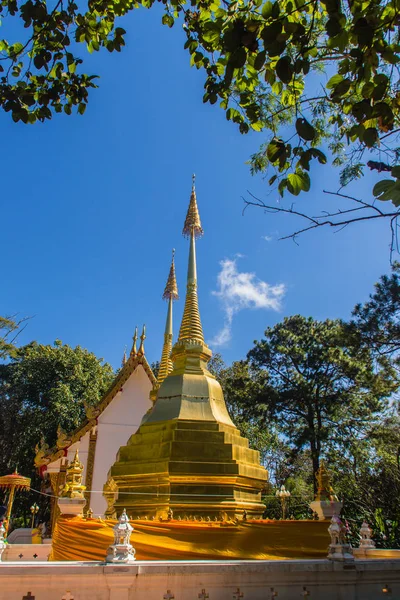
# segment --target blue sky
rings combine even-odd
[[[0,114],[3,137],[2,171],[2,292],[0,296],[0,314],[33,315],[19,342],[51,343],[57,338],[72,345],[83,345],[118,368],[126,343],[129,349],[135,324],[147,324],[146,350],[149,360],[159,359],[167,306],[161,299],[169,268],[171,248],[176,247],[176,264],[181,300],[175,304],[175,333],[183,310],[188,246],[181,233],[190,194],[192,172],[196,173],[198,202],[205,235],[198,243],[198,266],[200,307],[206,339],[216,341],[226,325],[227,311],[232,316],[228,341],[218,348],[227,362],[243,357],[265,329],[287,315],[299,313],[319,318],[348,317],[354,304],[367,298],[379,276],[390,269],[388,224],[376,222],[353,226],[337,234],[325,229],[300,237],[298,246],[291,241],[278,241],[278,237],[295,229],[296,219],[250,209],[242,216],[242,197],[249,191],[264,199],[270,188],[260,177],[251,177],[246,161],[264,140],[263,133],[242,136],[219,108],[202,103],[203,74],[190,67],[182,30],[161,26],[158,8],[149,11],[139,10],[120,23],[128,30],[127,46],[121,54],[104,52],[84,56],[88,71],[101,75],[100,88],[91,92],[90,104],[84,116],[56,116],[52,122],[30,126],[13,123],[9,115]],[[314,170],[311,192],[296,199],[296,206],[312,211],[327,203],[322,189],[337,190],[339,170],[321,166]],[[352,187],[358,197],[368,197],[373,180],[370,176]],[[222,292],[217,282],[223,268],[226,286]],[[238,293],[226,301],[226,294]]]

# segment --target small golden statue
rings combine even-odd
[[[326,467],[324,461],[320,461],[320,466],[316,474],[317,486],[318,484],[317,494],[315,499],[318,501],[327,501],[325,500],[334,501],[339,501],[331,485],[330,476]]]
[[[66,482],[61,492],[61,497],[66,498],[75,498],[84,499],[84,493],[86,486],[82,485],[83,464],[79,460],[78,450],[76,450],[75,457],[71,464],[67,467],[66,474]]]
[[[91,405],[87,404],[89,403],[83,402],[86,416],[88,420],[90,420],[94,419],[99,416],[100,412],[100,408],[96,406]]]
[[[71,443],[71,436],[70,436],[64,431],[60,425],[59,424],[57,431],[57,439],[56,444],[58,449],[62,449],[70,445]]]
[[[35,456],[34,463],[37,468],[41,467],[43,465],[47,464],[51,460],[48,458],[46,458],[49,448],[48,443],[47,445],[43,436],[40,441],[40,444],[37,444],[35,448],[36,455]]]

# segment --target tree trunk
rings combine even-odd
[[[310,440],[310,446],[312,462],[313,476],[313,482],[314,496],[316,495],[318,487],[316,476],[317,472],[319,468],[319,462],[320,452],[316,442],[315,438],[314,438]]]

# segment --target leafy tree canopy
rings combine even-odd
[[[34,342],[17,350],[16,354],[8,364],[0,365],[0,472],[6,472],[18,465],[21,471],[27,474],[32,471],[36,445],[43,438],[51,447],[56,442],[58,425],[65,431],[69,432],[78,427],[85,417],[85,405],[96,405],[112,381],[113,371],[110,365],[102,363],[94,354],[80,347],[73,348],[57,340],[53,345],[41,345]]]
[[[389,204],[374,208],[370,202],[357,201],[356,214],[348,215],[352,221],[387,216],[396,220],[400,203],[400,173],[398,144],[400,96],[398,64],[400,60],[398,32],[399,18],[397,0],[356,0],[350,3],[334,0],[193,0],[189,3],[180,0],[164,1],[165,10],[161,21],[171,28],[177,19],[183,20],[186,36],[185,47],[191,55],[191,64],[205,72],[205,102],[219,105],[244,134],[252,130],[271,131],[260,151],[252,156],[251,164],[254,172],[271,170],[269,184],[276,187],[281,196],[287,192],[296,196],[311,187],[310,171],[313,164],[324,164],[331,159],[334,165],[345,165],[341,175],[342,186],[362,174],[370,153],[377,153],[376,159],[368,162],[369,168],[391,172],[388,178],[379,182],[372,191],[377,199]],[[82,115],[87,105],[89,88],[96,87],[94,74],[84,74],[83,59],[78,56],[79,44],[85,44],[90,53],[102,49],[119,52],[124,44],[125,29],[116,26],[116,19],[138,6],[151,7],[155,0],[94,0],[78,5],[72,0],[59,0],[50,8],[44,0],[2,0],[0,7],[5,22],[17,17],[25,28],[17,40],[0,40],[0,104],[15,120],[30,123],[51,118],[57,111],[71,114],[74,108]],[[343,220],[343,210],[338,221],[310,222],[308,228],[324,224],[339,225]]]
[[[342,444],[345,439],[360,435],[386,407],[386,398],[398,387],[395,373],[387,360],[384,366],[377,367],[368,348],[356,345],[341,321],[318,321],[296,315],[266,330],[264,339],[258,342],[247,356],[253,369],[261,369],[266,382],[261,388],[255,404],[253,396],[247,406],[247,410],[269,421],[278,421],[282,431],[292,446],[298,450],[308,448],[311,458],[314,477],[319,465],[320,458],[328,445]]]
[[[400,364],[400,263],[394,263],[391,274],[382,276],[380,280],[375,286],[375,290],[366,303],[357,305],[353,312],[353,319],[350,324],[351,330],[359,335],[360,343],[368,346],[378,359],[383,356],[389,358],[398,368]]]

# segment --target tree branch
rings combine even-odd
[[[299,235],[314,229],[328,226],[338,230],[354,223],[384,218],[390,220],[390,224],[392,236],[391,245],[391,258],[394,251],[399,251],[397,240],[397,220],[400,215],[400,209],[393,212],[384,212],[373,204],[365,202],[357,198],[343,194],[339,192],[331,192],[324,189],[324,193],[348,200],[356,203],[360,206],[334,212],[329,212],[323,211],[322,214],[314,216],[295,210],[293,205],[289,208],[269,205],[259,198],[255,197],[249,190],[248,193],[255,201],[242,198],[245,204],[243,212],[250,206],[261,208],[268,212],[273,214],[277,213],[290,214],[299,217],[307,222],[306,226],[280,238],[282,240],[291,239],[296,243],[296,239]],[[369,209],[373,214],[367,214],[359,215],[359,211],[368,211]],[[352,216],[356,211],[359,216]]]

